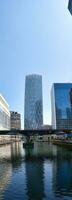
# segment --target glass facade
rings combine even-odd
[[[69,10],[72,16],[72,0],[69,0],[68,7]]]
[[[9,106],[1,94],[0,97],[0,130],[2,130],[7,129],[5,130],[10,129],[10,117]]]
[[[72,129],[72,83],[55,83],[52,88],[51,95],[52,111],[52,128],[57,129]]]
[[[42,76],[38,75],[28,75],[27,77],[26,75],[25,86],[25,107],[24,122],[24,128],[27,129],[38,129],[43,123],[43,109],[42,94]]]

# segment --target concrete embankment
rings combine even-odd
[[[1,145],[12,144],[14,142],[18,142],[22,140],[19,138],[8,138],[10,139],[4,138],[0,138],[0,147]]]
[[[72,149],[72,140],[67,141],[69,140],[53,140],[53,142],[52,143],[56,145],[57,145],[68,148]]]
[[[10,144],[14,141],[0,141],[0,146],[3,145]]]

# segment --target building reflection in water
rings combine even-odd
[[[25,195],[26,187],[25,166],[24,162],[21,161],[24,161],[25,156],[25,152],[23,148],[22,149],[22,144],[19,142],[15,142],[9,145],[5,145],[1,147],[0,148],[0,200],[3,199],[9,199],[9,196],[11,200],[12,198],[12,200],[16,198],[17,200],[16,195],[17,192],[18,194],[19,195],[23,193],[24,197],[27,195]],[[20,174],[19,170],[23,170],[22,171]],[[21,183],[22,180],[22,187],[20,187]],[[18,187],[18,192],[17,190]],[[10,196],[11,194],[11,198]]]
[[[3,195],[4,190],[5,191],[8,186],[10,182],[11,176],[12,171],[10,163],[9,165],[8,163],[5,167],[5,164],[0,164],[0,200],[1,200],[1,199]]]
[[[11,159],[11,152],[10,147],[12,146],[8,145],[2,145],[4,146],[0,146],[0,161],[6,160],[6,161]]]
[[[10,149],[10,145],[5,145],[7,146],[1,146],[0,149],[0,200],[3,198],[3,194],[4,192],[7,188],[10,182],[12,173],[12,168],[11,163],[5,162],[8,161],[10,159],[11,155]]]
[[[53,176],[52,178],[53,166],[53,161],[51,160],[46,160],[46,162],[44,164],[44,170],[45,174],[44,179],[44,184],[45,190],[46,200],[51,199],[53,199],[53,193],[52,188],[52,184]]]
[[[33,155],[37,157],[41,157],[45,159],[46,158],[51,159],[55,159],[57,155],[57,147],[51,144],[49,144],[46,142],[37,142],[36,144],[35,142]]]
[[[57,196],[61,198],[64,196],[71,196],[72,198],[72,152],[70,151],[68,151],[65,149],[58,148],[57,152],[58,156],[58,160],[57,158],[56,160],[53,164],[53,190],[55,194],[55,196]]]
[[[52,192],[52,187],[51,183],[49,186],[50,180],[52,180],[52,159],[54,159],[55,161],[57,154],[57,147],[49,144],[48,146],[48,143],[41,143],[38,142],[34,144],[34,148],[30,148],[25,149],[25,156],[26,162],[27,160],[25,167],[26,165],[26,170],[27,188],[27,192],[28,200],[42,200],[47,197],[49,197],[50,191]],[[51,160],[51,162],[49,161],[47,166],[44,163],[45,163],[45,159]],[[48,180],[44,178],[50,177],[51,178],[47,181]],[[46,186],[45,184],[45,180],[47,184]],[[47,167],[47,171],[46,168],[46,166]],[[49,195],[48,193],[49,190]]]
[[[68,199],[68,197],[72,198],[72,152],[65,149],[65,150],[60,147],[57,147],[53,145],[46,143],[35,143],[33,148],[27,148],[23,149],[22,143],[18,142],[8,145],[0,147],[0,200],[2,200],[4,196],[8,200],[11,193],[11,200],[15,200],[17,199],[19,200],[21,195],[21,200],[23,199],[28,200],[41,200],[46,199],[44,200],[53,199],[63,199],[66,195],[66,199]]]
[[[16,168],[20,167],[20,166],[22,162],[22,158],[24,161],[25,155],[25,151],[22,147],[22,146],[21,142],[16,142],[12,144],[11,145],[11,158],[12,168],[13,168],[17,167]]]
[[[30,148],[29,148],[25,150],[26,159],[27,161],[25,165],[26,167],[26,186],[27,190],[26,188],[28,199],[29,200],[40,200],[44,199],[45,196],[44,191],[44,164],[43,159],[36,159],[36,157],[34,155],[34,149]]]

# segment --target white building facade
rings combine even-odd
[[[10,128],[10,118],[9,105],[8,104],[2,95],[0,93],[0,130],[9,130]]]

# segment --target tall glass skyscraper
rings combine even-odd
[[[54,85],[53,83],[51,94],[52,112],[52,128],[55,129],[72,129],[72,83],[55,83]]]
[[[26,76],[25,85],[25,106],[24,121],[24,128],[27,129],[36,129],[40,128],[43,123],[43,107],[42,92],[42,76],[40,75],[28,75]]]
[[[69,10],[72,16],[72,0],[69,0],[68,7]]]

